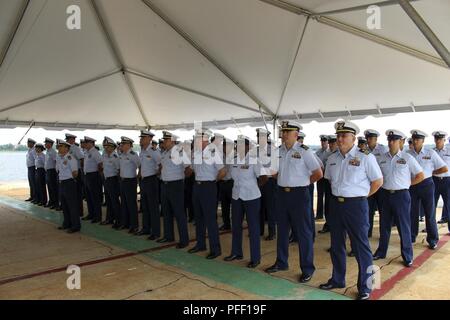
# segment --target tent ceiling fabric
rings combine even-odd
[[[361,109],[360,114],[377,114],[378,106],[384,110],[402,110],[410,104],[448,106],[450,95],[450,69],[437,65],[324,24],[314,18],[309,20],[305,31],[306,17],[269,4],[275,2],[292,4],[315,13],[383,2],[379,0],[186,0],[146,0],[161,11],[202,48],[203,52],[198,50],[141,0],[94,0],[113,45],[109,43],[89,0],[31,0],[10,46],[7,45],[26,1],[0,0],[0,52],[8,50],[0,70],[0,123],[68,123],[91,128],[99,124],[103,127],[145,127],[144,114],[153,128],[204,121],[221,126],[234,121],[261,120],[257,99],[280,118],[309,114],[314,118],[321,113],[332,116]],[[436,52],[398,4],[381,7],[382,29],[369,32],[437,57]],[[450,0],[418,0],[411,3],[445,45],[450,48]],[[367,15],[365,9],[330,15],[334,19],[365,30]],[[80,5],[82,29],[70,31],[66,27],[66,8],[73,4]],[[131,87],[142,109],[141,113],[130,92]],[[123,61],[116,61],[117,54]]]

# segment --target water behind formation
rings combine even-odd
[[[17,181],[26,181],[27,179],[26,154],[26,152],[0,152],[0,184],[4,184],[8,182]]]

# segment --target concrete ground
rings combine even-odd
[[[26,202],[28,190],[21,185],[0,186],[0,299],[188,299],[192,300],[215,299],[352,299],[356,296],[357,264],[354,258],[347,258],[347,288],[329,292],[318,289],[319,284],[326,282],[331,274],[331,262],[327,249],[329,245],[329,234],[317,235],[315,246],[315,263],[317,270],[311,282],[306,285],[298,283],[299,267],[297,244],[290,246],[290,270],[272,275],[265,274],[263,270],[274,263],[276,256],[276,241],[262,241],[262,264],[254,270],[246,269],[249,253],[246,230],[244,238],[244,260],[232,263],[224,262],[222,258],[230,253],[231,233],[221,234],[222,256],[213,261],[205,260],[206,253],[192,255],[187,253],[187,249],[177,250],[174,244],[162,245],[142,237],[132,236],[123,231],[115,231],[109,226],[102,226],[83,222],[81,234],[69,235],[56,229],[61,222],[61,214]],[[404,268],[401,262],[398,233],[393,229],[390,248],[386,259],[374,262],[380,267],[381,288],[373,293],[373,299],[448,299],[450,295],[450,249],[447,225],[440,225],[441,242],[438,250],[434,251],[427,249],[424,232],[420,234],[414,248],[415,260],[413,268]],[[66,283],[69,276],[66,271],[68,265],[78,265],[81,269],[81,290],[68,290]],[[373,251],[379,242],[377,225],[371,243]],[[194,246],[195,227],[190,223],[189,232]],[[316,227],[317,231],[322,228],[323,221],[318,221]]]

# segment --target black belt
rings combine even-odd
[[[97,171],[93,172],[85,173],[85,175],[89,175],[100,174],[98,173],[100,172]]]
[[[119,178],[119,176],[113,176],[109,177],[105,177],[105,180],[113,180],[114,179],[115,180]]]
[[[156,173],[155,175],[148,176],[144,177],[142,177],[142,180],[153,178],[157,177]]]
[[[287,193],[297,190],[308,188],[309,188],[309,186],[301,187],[280,187],[282,186],[278,187],[283,191]]]
[[[181,180],[169,181],[162,181],[163,184],[166,185],[178,183],[185,181],[182,179]]]
[[[62,180],[59,181],[60,184],[64,184],[70,182],[76,182],[75,179],[71,178],[68,179],[60,181]]]
[[[394,194],[404,192],[409,192],[409,189],[392,190],[383,189],[381,189],[385,192],[390,194]]]
[[[450,179],[450,177],[441,177],[433,176],[434,180],[435,179],[443,181],[442,180]]]
[[[218,182],[216,181],[196,181],[196,184],[200,185],[207,184],[214,184]]]
[[[340,203],[351,202],[359,201],[368,199],[364,196],[362,197],[338,197],[333,195],[332,197],[337,201]]]
[[[132,178],[121,178],[123,177],[119,178],[123,181],[127,181],[136,180],[137,178],[136,177]]]

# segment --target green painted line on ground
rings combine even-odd
[[[286,300],[290,299],[301,300],[349,300],[345,296],[332,292],[325,291],[300,284],[296,284],[287,280],[271,276],[266,274],[223,262],[207,260],[203,257],[174,249],[165,249],[158,252],[143,254],[150,258],[163,263],[192,273],[265,298]],[[135,252],[160,246],[156,242],[137,237],[102,226],[83,221],[81,233],[91,237],[131,252]],[[0,196],[0,204],[5,205],[24,212],[32,217],[59,225],[62,224],[62,213],[53,211],[22,201],[8,197]]]

